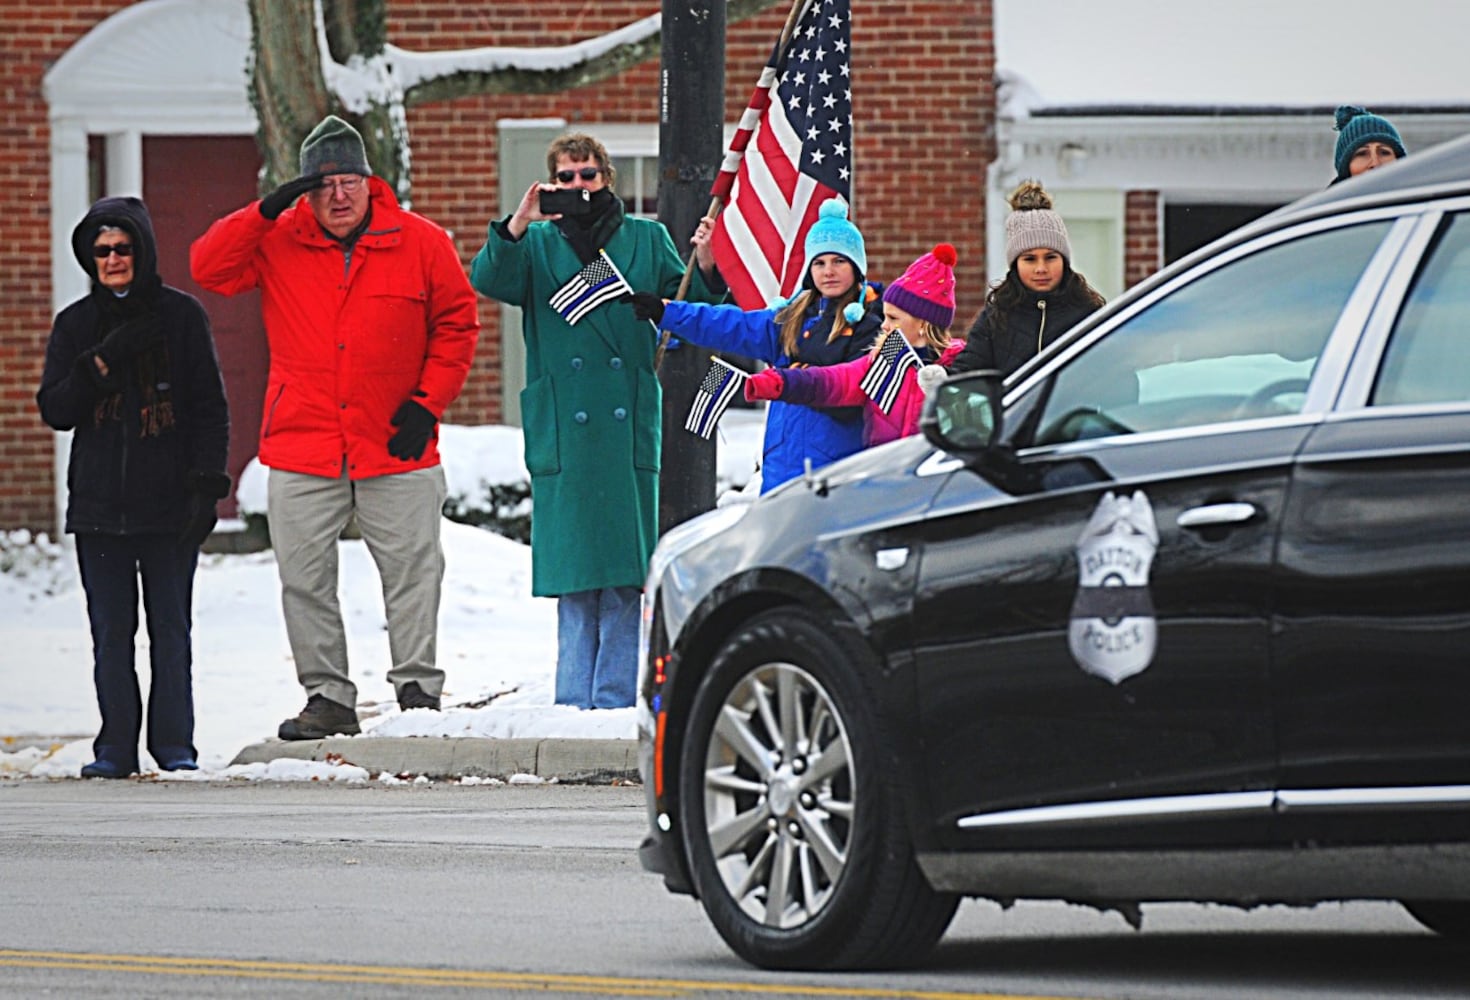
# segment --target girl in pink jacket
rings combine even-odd
[[[955,316],[955,247],[941,243],[922,256],[884,290],[882,332],[870,352],[844,364],[810,368],[766,369],[746,379],[744,390],[746,400],[768,399],[813,406],[864,405],[864,446],[874,446],[917,433],[927,385],[944,378],[943,368],[964,346],[964,341],[951,339],[949,328]],[[915,350],[923,367],[909,367],[904,373],[895,398],[887,410],[879,406],[861,386],[879,356],[884,341],[892,334],[900,335]]]

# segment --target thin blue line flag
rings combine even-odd
[[[920,367],[920,361],[916,353],[899,331],[893,329],[885,338],[868,371],[860,382],[860,387],[886,415],[890,413],[900,391],[907,371]]]
[[[587,264],[548,300],[551,307],[571,325],[575,325],[593,309],[602,304],[619,298],[626,294],[632,294],[633,290],[613,264],[604,250],[599,250],[597,258]]]
[[[684,427],[705,439],[709,438],[722,414],[736,395],[741,392],[747,373],[713,356],[710,365],[696,393]]]

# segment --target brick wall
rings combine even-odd
[[[0,218],[5,219],[6,233],[0,258],[4,292],[0,318],[0,531],[20,527],[51,532],[54,522],[54,434],[40,422],[34,402],[52,318],[49,201],[49,134],[45,105],[40,92],[42,75],[68,47],[121,4],[110,2],[0,0],[0,179]]]
[[[872,278],[888,281],[936,242],[951,241],[959,248],[959,323],[967,322],[984,298],[984,167],[994,156],[992,0],[861,0],[853,29],[854,217],[865,234]],[[49,531],[53,525],[53,435],[39,423],[33,400],[52,314],[49,272],[49,135],[40,87],[44,70],[91,27],[128,3],[80,0],[0,0],[0,92],[8,96],[0,108],[0,208],[10,230],[5,241],[6,309],[0,313],[0,530],[20,526]],[[413,148],[413,208],[451,229],[465,264],[481,246],[487,223],[498,208],[496,121],[503,118],[560,117],[595,134],[599,123],[657,122],[657,59],[596,85],[552,95],[490,95],[409,109],[408,121]],[[494,0],[474,6],[433,0],[389,0],[389,39],[408,50],[561,44],[601,34],[659,10],[658,0],[611,0],[553,5],[527,0]],[[738,117],[788,11],[787,3],[728,29],[726,107],[729,121]],[[501,420],[499,310],[484,301],[482,338],[469,383],[446,419],[468,425]]]
[[[862,0],[853,27],[854,217],[865,234],[872,278],[888,281],[936,242],[951,241],[959,248],[960,317],[974,315],[983,300],[984,167],[994,156],[992,0]],[[658,78],[656,60],[596,85],[547,96],[494,95],[411,109],[409,123],[414,149],[414,207],[452,229],[467,261],[482,245],[486,224],[499,205],[496,122],[500,118],[561,117],[595,135],[599,122],[657,122]],[[592,37],[658,10],[646,0],[604,0],[598,4],[570,5],[559,15],[537,2],[493,3],[494,15],[457,13],[454,4],[394,2],[388,37],[409,49],[539,44],[549,29],[565,40]],[[729,121],[737,118],[787,16],[787,4],[727,28],[726,105]],[[500,421],[499,308],[482,304],[483,336],[471,379],[448,418],[463,424]]]
[[[1163,261],[1161,200],[1159,191],[1130,191],[1126,193],[1125,210],[1125,243],[1124,276],[1125,288],[1139,283],[1161,268]]]

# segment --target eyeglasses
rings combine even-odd
[[[316,191],[334,195],[339,189],[342,194],[350,196],[356,193],[363,185],[363,178],[355,176],[334,180],[323,180],[321,185]]]
[[[134,248],[132,244],[125,243],[109,245],[101,244],[95,245],[92,249],[95,259],[104,260],[114,253],[123,258],[127,258],[133,255]]]
[[[591,181],[597,178],[602,172],[602,167],[584,167],[577,170],[558,170],[554,176],[559,183],[569,183],[579,176],[584,181]]]

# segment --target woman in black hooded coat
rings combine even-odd
[[[105,198],[95,203],[72,233],[72,251],[92,281],[89,294],[65,307],[54,320],[37,399],[43,420],[57,431],[72,431],[65,530],[74,534],[93,641],[94,674],[102,725],[94,746],[96,760],[81,770],[84,777],[124,777],[138,771],[142,708],[134,661],[140,579],[150,641],[151,670],[147,746],[156,763],[165,770],[194,769],[191,628],[193,579],[200,546],[215,524],[215,502],[227,494],[228,408],[207,314],[195,298],[163,283],[157,272],[156,242],[147,208],[138,198]]]

